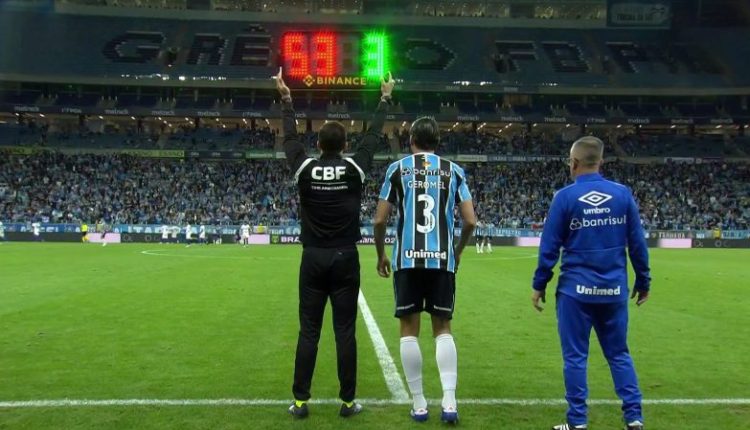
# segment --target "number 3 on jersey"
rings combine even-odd
[[[423,214],[425,225],[417,223],[416,226],[418,232],[424,234],[432,232],[436,226],[436,217],[432,212],[435,207],[435,202],[434,198],[430,195],[426,194],[420,194],[418,197],[418,202],[425,202],[425,207],[423,211]]]

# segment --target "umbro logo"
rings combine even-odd
[[[592,191],[582,196],[577,200],[588,204],[594,207],[597,207],[608,201],[612,199],[612,196],[607,194],[596,191]]]

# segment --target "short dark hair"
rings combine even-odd
[[[421,117],[414,121],[411,126],[410,131],[411,141],[417,148],[432,151],[436,150],[439,144],[440,136],[439,126],[436,120],[431,117]]]
[[[320,129],[318,135],[318,141],[323,152],[332,153],[340,152],[345,149],[346,139],[347,139],[345,127],[341,123],[333,121],[324,124]]]

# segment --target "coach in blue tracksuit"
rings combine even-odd
[[[564,375],[567,399],[569,406],[566,423],[553,427],[553,430],[586,429],[587,420],[587,380],[586,373],[590,332],[593,326],[609,365],[617,394],[623,403],[622,407],[627,430],[643,430],[641,403],[642,397],[627,343],[628,310],[627,306],[628,290],[626,248],[636,275],[632,298],[636,296],[639,307],[648,299],[650,280],[647,248],[636,203],[629,189],[618,183],[606,180],[598,173],[603,160],[603,142],[596,137],[584,137],[574,143],[570,152],[570,173],[575,182],[557,192],[553,198],[542,236],[537,269],[534,276],[532,301],[535,308],[541,312],[540,301],[545,302],[545,291],[562,249],[561,271],[556,292],[558,327],[564,361]]]

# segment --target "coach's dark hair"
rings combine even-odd
[[[346,139],[346,129],[341,123],[333,121],[324,124],[320,129],[318,135],[318,140],[321,150],[327,153],[337,153],[342,151],[345,149]]]
[[[411,143],[420,149],[432,151],[436,150],[439,144],[440,136],[439,126],[436,120],[430,117],[421,117],[413,122],[410,129]]]

